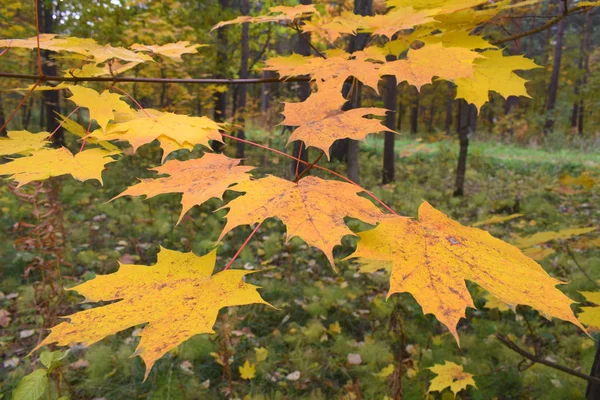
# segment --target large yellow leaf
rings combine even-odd
[[[222,142],[222,137],[219,131],[221,125],[204,116],[196,117],[147,109],[143,111],[139,111],[134,117],[125,116],[125,121],[109,125],[105,133],[99,130],[92,132],[91,136],[99,140],[113,140],[129,142],[135,151],[141,146],[158,139],[163,149],[163,161],[170,152],[183,148],[190,149],[198,143],[210,149],[209,141],[214,140]]]
[[[303,140],[307,147],[315,147],[324,151],[328,158],[331,145],[338,139],[349,138],[356,140],[364,140],[367,134],[383,131],[394,132],[382,124],[381,120],[363,118],[369,115],[384,116],[388,110],[380,108],[360,108],[342,112],[342,106],[346,101],[338,89],[329,85],[320,85],[319,91],[313,94],[303,102],[297,103],[285,103],[283,114],[286,118],[281,123],[282,125],[298,127],[289,138],[288,143],[298,140]]]
[[[184,54],[190,54],[197,53],[197,49],[208,45],[192,44],[188,41],[179,41],[179,42],[162,45],[151,45],[135,44],[129,47],[137,51],[145,51],[153,53],[162,55],[171,59],[180,63],[182,60],[181,56]]]
[[[502,50],[488,50],[480,54],[485,58],[480,58],[474,61],[474,75],[471,77],[461,77],[455,80],[457,87],[457,98],[463,98],[468,102],[474,104],[478,109],[489,100],[489,91],[494,91],[506,98],[510,96],[519,96],[530,97],[527,92],[525,85],[527,81],[513,72],[515,70],[527,70],[539,67],[534,61],[520,56],[503,56]]]
[[[344,217],[357,218],[373,225],[386,216],[368,200],[357,195],[363,189],[348,183],[322,179],[315,177],[307,177],[296,183],[273,176],[240,183],[229,189],[246,193],[228,203],[224,208],[229,208],[226,225],[219,239],[237,226],[257,223],[271,217],[277,217],[287,226],[287,239],[298,236],[309,244],[318,248],[325,253],[332,266],[334,267],[333,248],[340,243],[343,236],[354,235],[344,223]]]
[[[518,248],[493,237],[483,230],[463,226],[447,217],[424,201],[419,210],[419,221],[402,217],[387,218],[372,230],[359,233],[360,239],[357,249],[350,257],[358,257],[367,265],[374,263],[377,268],[385,267],[391,271],[389,296],[395,293],[407,292],[413,295],[426,314],[431,313],[448,328],[458,341],[456,326],[461,318],[465,317],[465,308],[475,306],[465,284],[465,279],[476,283],[513,308],[519,304],[531,306],[548,318],[556,317],[573,323],[581,327],[570,308],[572,301],[555,287],[560,281],[551,277],[534,261],[524,256]]]
[[[110,92],[106,90],[101,93],[99,93],[93,89],[80,86],[70,86],[69,89],[73,95],[67,99],[82,107],[88,108],[91,118],[96,120],[104,131],[109,121],[115,118],[114,112],[127,113],[133,113],[133,111],[125,101],[121,100],[122,95]]]
[[[124,196],[140,196],[145,195],[149,198],[166,193],[182,193],[182,209],[178,222],[179,223],[185,214],[195,205],[199,205],[214,197],[221,199],[224,192],[233,184],[249,180],[248,172],[254,167],[238,166],[241,160],[229,158],[222,154],[207,153],[202,158],[184,161],[170,160],[163,165],[152,169],[160,174],[166,174],[170,176],[153,179],[142,179],[140,183],[129,188],[112,200]]]
[[[7,138],[0,137],[0,156],[15,154],[29,154],[46,146],[50,142],[46,140],[51,133],[45,132],[33,133],[23,130],[21,131],[7,131]]]
[[[455,395],[462,390],[466,389],[468,385],[476,387],[476,383],[473,379],[474,375],[464,372],[462,366],[445,360],[444,364],[436,364],[428,369],[438,376],[431,380],[428,392],[437,391],[441,392],[448,387]]]
[[[419,91],[423,85],[431,83],[434,77],[436,77],[447,80],[455,80],[461,78],[468,78],[473,76],[474,72],[473,61],[482,57],[479,53],[460,47],[443,47],[441,42],[436,44],[426,45],[420,49],[416,50],[409,50],[406,58],[399,60],[389,62],[380,68],[380,75],[395,75],[398,83],[406,81],[411,85],[415,85]]]
[[[76,179],[83,181],[90,179],[96,179],[102,183],[102,179],[101,174],[105,165],[116,160],[109,157],[117,153],[97,148],[83,151],[73,155],[68,149],[64,148],[52,149],[48,148],[44,148],[37,151],[33,152],[31,156],[15,159],[8,163],[0,165],[0,175],[12,175],[11,178],[18,182],[19,187],[36,180],[44,180],[56,176],[70,174]]]
[[[135,353],[145,361],[147,377],[154,363],[167,352],[198,333],[214,333],[212,328],[221,308],[249,304],[267,304],[258,293],[256,286],[245,283],[242,278],[250,272],[243,270],[225,270],[212,275],[216,258],[215,251],[201,257],[194,255],[161,248],[155,266],[121,264],[117,273],[99,276],[69,290],[75,290],[85,297],[85,302],[111,301],[120,300],[104,306],[88,309],[68,316],[70,322],[63,322],[51,329],[51,333],[35,348],[54,343],[63,346],[79,343],[89,346],[108,336],[137,325],[148,323],[139,334],[141,339]]]

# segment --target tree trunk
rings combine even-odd
[[[228,70],[228,60],[227,47],[228,47],[226,31],[223,29],[217,29],[217,36],[216,61],[215,70],[214,68],[216,78],[225,78],[224,71]],[[226,118],[227,106],[227,91],[216,91],[213,95],[213,119],[217,122],[224,122]],[[215,141],[212,144],[213,151],[220,152],[223,150],[223,144]],[[229,6],[229,0],[219,0],[221,11],[225,11]]]
[[[397,81],[394,75],[383,76],[384,86],[384,108],[391,110],[386,113],[385,124],[391,130],[395,129],[396,123],[396,112],[395,108],[397,95]],[[385,132],[384,141],[383,164],[382,179],[382,183],[386,184],[394,181],[395,175],[395,133],[391,132]]]
[[[59,91],[54,90],[42,91],[42,97],[44,112],[44,118],[40,123],[48,132],[52,132],[56,131],[52,137],[53,146],[59,147],[64,146],[64,134],[62,129],[56,119],[56,113],[60,111],[60,96]],[[40,33],[53,33],[54,27],[54,6],[53,2],[41,0],[37,2],[38,6],[38,11],[40,18]],[[41,51],[42,63],[42,70],[44,75],[58,75],[57,66],[49,57],[50,52],[46,50]]]
[[[458,123],[458,131],[460,147],[456,176],[454,196],[459,197],[464,195],[464,186],[466,170],[469,141],[469,137],[472,129],[471,125],[473,121],[472,113],[477,111],[475,106],[468,104],[464,99],[459,100]]]
[[[589,382],[586,391],[586,400],[596,400],[600,399],[600,385],[595,383]],[[594,360],[589,376],[596,377],[600,378],[600,345],[596,345],[596,351]]]
[[[451,82],[448,82],[447,85],[448,89],[447,93],[446,106],[445,129],[446,134],[448,135],[451,133],[451,129],[453,118],[452,113],[453,115],[453,104],[454,92],[453,87]]]
[[[240,127],[237,131],[237,137],[241,139],[245,139],[245,109],[247,101],[247,85],[239,85],[237,92],[237,105],[236,109],[237,113],[237,122]],[[241,44],[241,56],[239,75],[240,80],[248,78],[249,43],[249,23],[242,23]],[[236,151],[236,158],[245,158],[245,143],[238,141]],[[240,9],[242,15],[249,15],[250,9],[250,5],[249,0],[241,0]]]
[[[582,91],[587,85],[589,77],[589,64],[591,45],[591,38],[592,34],[593,26],[590,13],[586,13],[585,18],[585,25],[587,28],[585,34],[584,53],[583,78],[581,88]],[[585,108],[583,96],[580,93],[580,97],[578,111],[578,122],[577,127],[579,135],[583,133],[584,125],[584,114]]]
[[[0,127],[4,126],[6,120],[5,119],[2,93],[0,93]],[[2,129],[2,131],[0,131],[0,137],[4,137],[7,135],[7,131],[6,129]]]
[[[553,67],[546,105],[546,121],[544,127],[544,134],[546,135],[554,129],[555,120],[554,111],[556,103],[558,88],[560,71],[562,56],[564,34],[566,26],[566,19],[562,19],[557,26],[557,33],[555,46]],[[561,5],[561,9],[564,13],[564,5]]]
[[[417,134],[418,132],[418,123],[420,103],[420,97],[419,93],[415,88],[415,96],[413,104],[411,106],[410,123],[411,121],[411,133],[413,134]]]
[[[295,53],[305,56],[309,56],[311,53],[310,43],[311,37],[310,33],[298,33],[296,39]],[[308,152],[302,141],[295,141],[293,148],[293,156],[297,157],[306,162],[308,161]],[[310,95],[310,82],[298,82],[298,97],[300,101],[305,101]],[[293,176],[299,175],[306,169],[306,165],[295,160],[292,160],[291,167]],[[301,0],[300,5],[307,5],[312,4],[312,0]]]

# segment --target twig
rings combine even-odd
[[[523,32],[516,34],[491,42],[492,45],[497,45],[522,38],[533,34],[541,32],[557,24],[568,16],[585,12],[585,10],[576,9],[567,11],[561,15],[548,21],[544,24],[536,28]]]
[[[89,77],[59,76],[49,76],[0,72],[0,78],[12,78],[30,80],[34,80],[42,82],[131,82],[154,83],[169,83],[192,84],[219,84],[223,85],[244,84],[270,83],[275,82],[307,82],[312,79],[307,76],[290,77],[285,79],[279,78],[248,78],[244,79],[226,78],[152,78],[130,77]]]
[[[293,182],[297,183],[300,179],[304,177],[310,170],[311,169],[316,166],[317,162],[318,163],[325,153],[323,151],[319,156],[298,175],[297,176],[294,180]],[[299,164],[298,162],[297,166]]]
[[[596,287],[600,287],[600,286],[597,281],[591,278],[591,277],[583,268],[578,262],[576,259],[569,246],[565,242],[565,249],[567,253],[581,272],[583,273],[585,277],[593,283]]]
[[[590,376],[586,374],[581,373],[573,369],[567,367],[541,358],[523,349],[518,346],[507,337],[500,334],[496,334],[496,338],[504,345],[522,356],[530,360],[534,363],[537,363],[545,365],[563,372],[587,381],[592,382],[596,384],[600,384],[600,378]]]

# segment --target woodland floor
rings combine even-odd
[[[464,399],[583,399],[587,382],[542,365],[525,368],[528,364],[494,337],[496,333],[509,335],[515,343],[531,351],[537,346],[543,357],[588,374],[595,354],[594,341],[566,322],[547,320],[528,308],[501,311],[488,302],[482,289],[469,284],[478,310],[469,309],[459,328],[461,347],[431,315],[425,316],[410,295],[395,295],[386,302],[387,276],[382,272],[371,275],[360,274],[352,262],[339,262],[337,275],[320,252],[295,239],[286,244],[283,224],[273,219],[265,223],[232,268],[269,269],[248,279],[262,287],[261,294],[279,310],[259,306],[239,307],[222,313],[214,330],[231,330],[232,358],[232,388],[239,399],[381,399],[392,394],[386,372],[404,340],[408,354],[402,381],[405,399],[422,399],[433,374],[426,368],[446,360],[462,364],[465,370],[476,375],[477,389],[469,388],[458,396]],[[473,141],[469,157],[465,198],[452,198],[457,149],[455,141],[418,142],[405,137],[397,142],[398,159],[395,184],[380,186],[382,141],[370,139],[361,155],[361,183],[403,215],[414,216],[423,199],[466,225],[498,215],[521,213],[523,217],[485,227],[494,235],[508,241],[537,232],[600,225],[600,184],[588,189],[574,186],[568,195],[559,185],[559,177],[565,174],[577,176],[586,171],[600,177],[600,153],[565,149],[558,151]],[[212,247],[226,221],[215,217],[213,211],[222,205],[216,200],[195,208],[175,227],[180,208],[179,195],[164,195],[146,200],[128,197],[105,203],[139,178],[153,176],[144,169],[160,164],[160,149],[146,145],[136,156],[111,165],[104,177],[106,190],[96,182],[81,183],[69,178],[55,179],[60,185],[68,264],[62,268],[66,288],[99,274],[115,272],[119,258],[122,262],[153,265],[159,246],[204,254]],[[220,399],[229,384],[215,358],[222,336],[197,335],[161,359],[143,383],[144,368],[139,358],[129,358],[138,342],[131,329],[85,349],[74,347],[62,366],[61,394],[76,399]],[[34,272],[27,277],[22,274],[37,254],[15,249],[14,240],[27,235],[28,229],[14,229],[17,222],[36,223],[29,205],[20,203],[4,183],[0,188],[0,308],[10,312],[10,322],[0,330],[0,391],[6,399],[20,378],[32,371],[35,357],[25,357],[44,333],[40,328],[43,321],[35,309],[33,283],[40,278]],[[600,248],[589,244],[598,237],[594,233],[564,242],[548,243],[557,251],[540,262],[551,275],[570,282],[560,288],[577,302],[584,299],[577,291],[598,289],[593,280],[600,280]],[[290,176],[290,161],[256,149],[247,149],[248,164],[262,166],[258,172]],[[252,229],[246,226],[226,236],[220,248],[216,270],[222,269]],[[256,378],[242,381],[238,369],[245,361],[256,362],[256,348],[266,348],[269,357],[257,364]],[[335,253],[338,260],[349,254],[356,239],[347,237]],[[77,294],[69,291],[64,314],[79,309]],[[267,143],[267,135],[258,131],[249,133],[253,140]],[[369,228],[359,221],[350,221],[350,228],[357,231]],[[269,139],[271,147],[284,148],[283,139]],[[393,325],[394,320],[401,320],[404,337]],[[235,149],[232,145],[225,153],[232,155]],[[334,164],[341,173],[345,167]],[[178,157],[187,158],[185,150]]]

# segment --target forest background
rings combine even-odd
[[[543,360],[594,377],[595,341],[565,322],[551,322],[524,306],[514,312],[475,286],[471,289],[478,310],[470,309],[459,327],[461,347],[431,315],[424,315],[410,294],[396,295],[386,302],[387,282],[384,273],[362,274],[351,261],[339,263],[339,275],[330,268],[324,255],[297,239],[286,243],[282,224],[269,219],[240,254],[234,265],[249,270],[273,267],[252,278],[277,311],[258,306],[226,309],[217,324],[215,336],[199,335],[166,354],[144,382],[144,368],[139,359],[129,359],[135,348],[135,330],[130,330],[86,349],[75,347],[56,365],[48,395],[87,398],[323,398],[422,398],[436,374],[427,368],[450,361],[461,365],[477,382],[457,394],[462,398],[585,398],[589,381],[544,364]],[[480,111],[456,98],[456,86],[443,80],[417,88],[387,79],[380,82],[381,97],[368,87],[362,87],[361,106],[388,108],[385,124],[402,135],[371,135],[365,143],[340,141],[332,148],[332,168],[364,186],[401,214],[414,216],[423,198],[463,224],[481,226],[513,244],[536,237],[531,255],[553,276],[570,282],[561,289],[574,300],[585,301],[579,291],[597,291],[600,267],[597,233],[575,230],[599,225],[598,190],[600,134],[598,130],[600,19],[597,10],[578,11],[538,32],[534,31],[562,14],[564,3],[550,1],[507,10],[486,26],[486,38],[499,41],[524,31],[532,34],[499,43],[510,54],[523,54],[541,67],[522,72],[530,98],[510,96],[506,99],[493,92]],[[0,348],[2,359],[0,392],[8,398],[22,378],[41,365],[35,357],[25,357],[59,318],[76,310],[79,297],[41,276],[39,265],[60,260],[64,287],[117,270],[117,262],[154,265],[159,246],[204,254],[212,248],[222,229],[224,211],[212,212],[221,205],[215,200],[191,210],[175,228],[180,210],[178,195],[108,201],[141,178],[154,176],[146,170],[160,163],[161,149],[148,146],[105,171],[104,182],[110,191],[97,191],[95,183],[58,179],[20,190],[3,182],[0,191],[0,277]],[[217,23],[244,15],[258,15],[281,3],[240,1],[39,2],[40,30],[125,47],[138,43],[162,44],[183,41],[205,45],[178,60],[138,66],[128,72],[134,77],[261,79],[257,84],[125,83],[119,85],[142,106],[191,115],[210,115],[215,121],[230,123],[235,134],[313,161],[316,151],[285,147],[291,130],[279,124],[284,101],[304,100],[310,92],[310,84],[299,81],[280,82],[276,73],[263,69],[266,60],[274,55],[324,53],[329,44],[315,35],[301,34],[284,23],[231,25],[210,31]],[[53,140],[76,151],[81,144],[64,138],[57,113],[66,116],[71,110],[63,92],[51,91],[30,95],[14,118],[11,113],[23,99],[22,91],[0,91],[0,126],[10,119],[7,130],[54,131]],[[0,35],[5,39],[35,37],[35,3],[0,1]],[[225,154],[242,158],[268,172],[292,179],[302,165],[240,143],[224,147]],[[35,52],[12,49],[0,57],[3,87],[22,89],[33,82],[9,75],[35,73],[38,64]],[[320,12],[336,15],[366,6],[370,15],[386,13],[384,1],[315,2]],[[252,230],[246,227],[230,234],[219,250],[219,260],[230,260]],[[60,57],[43,51],[45,74],[70,76]],[[83,127],[90,121],[83,111],[72,116]],[[447,389],[428,396],[446,398],[454,394]],[[534,360],[515,351],[515,345],[526,351]],[[184,151],[174,155],[183,160],[192,154]],[[354,244],[357,240],[345,237],[344,244]]]

